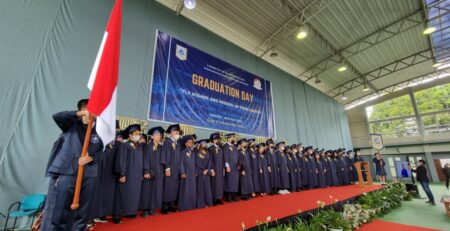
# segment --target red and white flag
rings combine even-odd
[[[102,141],[105,146],[107,144],[115,139],[115,130],[117,91],[120,51],[120,45],[122,13],[122,0],[116,0],[113,10],[110,16],[109,21],[100,46],[90,77],[88,84],[88,87],[91,91],[87,108],[87,110],[97,116],[96,125],[96,130]]]

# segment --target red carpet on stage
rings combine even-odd
[[[98,224],[94,227],[94,231],[109,230],[107,231],[122,230],[197,230],[212,230],[219,231],[242,230],[243,223],[247,229],[256,225],[256,221],[261,221],[263,224],[269,216],[272,221],[286,217],[317,208],[317,200],[324,201],[327,205],[334,203],[336,199],[340,201],[348,199],[359,195],[365,192],[370,192],[378,189],[382,186],[375,185],[362,188],[355,185],[335,187],[318,189],[282,195],[260,197],[247,201],[243,201],[221,205],[204,209],[199,209],[183,212],[172,213],[168,215],[162,215],[150,216],[147,218],[123,219],[122,224],[114,224],[110,222],[103,224]]]
[[[363,225],[359,230],[362,231],[377,231],[381,230],[398,231],[439,231],[439,230],[421,227],[401,224],[386,221],[380,220],[374,220],[374,221],[368,224]]]

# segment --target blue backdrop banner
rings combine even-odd
[[[193,47],[161,31],[157,31],[157,34],[152,83],[150,91],[149,120],[186,124],[195,127],[232,132],[263,137],[275,137],[274,118],[273,114],[271,86],[270,82]]]

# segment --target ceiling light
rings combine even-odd
[[[191,10],[195,8],[196,6],[196,0],[184,0],[184,5],[186,8]]]
[[[434,67],[438,67],[442,65],[442,63],[438,62],[435,63],[431,66]]]
[[[296,37],[298,38],[296,39],[304,39],[307,35],[306,29],[305,31],[304,28],[300,28],[299,32],[298,32]]]
[[[341,99],[343,100],[347,100],[347,96],[346,98],[345,94],[343,94]]]
[[[368,88],[367,84],[364,84],[363,92],[364,91],[369,91],[369,86]]]
[[[434,27],[430,27],[426,28],[423,32],[423,34],[427,35],[432,33],[437,29]]]
[[[347,70],[347,67],[346,66],[342,66],[337,69],[339,70],[337,71],[342,72]]]

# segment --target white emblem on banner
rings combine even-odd
[[[187,48],[184,47],[177,44],[176,47],[176,57],[180,60],[184,61],[187,60]]]
[[[262,90],[262,85],[260,79],[256,78],[255,78],[253,82],[254,82],[253,85],[253,87],[259,90]]]
[[[370,134],[371,139],[372,147],[377,150],[381,150],[384,149],[384,143],[383,145],[382,135],[380,134]]]

